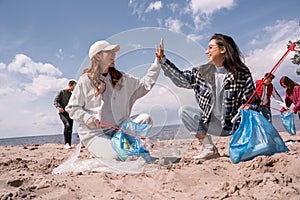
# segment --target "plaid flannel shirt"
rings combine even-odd
[[[300,86],[298,85],[297,85],[292,88],[288,88],[286,91],[286,96],[285,100],[287,108],[288,107],[290,107],[292,103],[294,104],[293,111],[293,112],[300,111]]]
[[[214,65],[208,64],[197,67],[192,68],[192,70],[181,71],[171,62],[167,59],[162,65],[165,76],[169,77],[176,86],[194,90],[196,98],[200,108],[203,112],[202,119],[203,123],[208,123],[210,118],[214,103],[215,99],[215,93],[213,92],[215,89],[215,73],[216,69]],[[237,113],[241,105],[245,103],[255,91],[255,86],[252,77],[250,73],[238,73],[238,78],[235,82],[233,73],[228,72],[225,77],[223,84],[224,89],[223,100],[223,105],[222,128],[226,130],[232,130],[233,126],[234,125],[230,122]]]

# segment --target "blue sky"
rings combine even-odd
[[[77,0],[0,0],[0,114],[0,138],[36,135],[57,134],[62,133],[62,125],[53,104],[53,98],[59,90],[65,88],[69,79],[78,79],[82,69],[89,66],[87,55],[89,47],[95,41],[104,39],[121,44],[121,49],[117,56],[117,67],[121,70],[139,76],[143,75],[154,58],[154,46],[159,43],[160,36],[165,38],[166,56],[170,58],[182,69],[187,69],[194,65],[203,64],[207,61],[204,52],[210,37],[216,32],[230,35],[234,38],[245,58],[246,62],[253,74],[254,79],[258,79],[272,68],[286,50],[286,45],[289,40],[295,41],[300,39],[299,16],[300,4],[298,0],[275,1],[271,0],[213,0],[205,1],[187,0],[183,1],[107,0],[98,1],[94,0],[83,1]],[[161,73],[157,86],[147,96],[139,100],[133,109],[133,113],[144,112],[150,112],[153,116],[156,125],[172,124],[179,123],[177,111],[180,106],[186,104],[195,104],[192,92],[174,87]],[[283,97],[284,91],[277,82],[282,75],[287,75],[300,83],[299,77],[294,74],[298,66],[292,64],[289,59],[293,54],[291,52],[276,72],[274,83]]]

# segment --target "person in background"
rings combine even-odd
[[[280,85],[284,88],[286,88],[285,98],[285,102],[287,107],[281,110],[282,112],[286,110],[289,110],[291,105],[294,104],[294,106],[292,110],[293,113],[298,113],[298,114],[300,120],[300,86],[294,81],[288,77],[287,76],[283,76],[280,80]]]
[[[75,120],[78,125],[78,132],[81,142],[93,156],[102,160],[119,160],[111,144],[111,138],[116,131],[110,127],[103,126],[98,122],[104,122],[111,125],[121,127],[122,123],[128,119],[132,119],[134,122],[142,124],[153,124],[149,114],[140,114],[135,116],[131,116],[131,110],[136,100],[145,95],[152,89],[159,75],[161,67],[159,59],[163,46],[160,44],[160,50],[156,48],[156,59],[149,69],[146,75],[140,79],[130,74],[119,71],[115,66],[115,57],[120,48],[119,44],[111,44],[104,40],[100,40],[91,45],[89,51],[89,57],[91,61],[91,66],[83,71],[83,73],[80,77],[78,83],[68,104],[66,109],[69,113],[71,118]]]
[[[194,156],[195,159],[208,159],[218,157],[219,155],[218,151],[212,140],[211,135],[222,136],[229,136],[236,127],[232,122],[242,104],[246,103],[250,96],[255,92],[255,88],[251,73],[244,63],[237,45],[231,37],[223,34],[214,34],[209,41],[206,53],[208,57],[208,64],[193,68],[190,70],[182,71],[175,66],[172,62],[164,57],[162,67],[165,76],[171,79],[174,84],[180,87],[194,90],[196,99],[200,107],[184,106],[180,108],[179,113],[181,119],[184,125],[202,144],[202,152],[198,155]]]
[[[266,119],[272,123],[272,119],[271,108],[270,109],[271,103],[271,96],[273,96],[273,98],[281,102],[283,102],[282,98],[281,97],[275,88],[272,83],[272,80],[276,77],[271,73],[266,73],[263,79],[259,80],[256,81],[256,92],[258,96],[261,100],[260,104],[258,108],[258,109]]]
[[[65,108],[67,105],[74,89],[76,85],[76,81],[75,80],[71,80],[68,82],[68,86],[67,88],[60,91],[56,96],[54,100],[54,105],[58,110],[60,118],[64,125],[64,140],[65,144],[64,148],[69,149],[71,148],[72,135],[73,129],[73,121],[70,117],[68,113],[69,112],[66,112]]]

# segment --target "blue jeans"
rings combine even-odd
[[[196,134],[208,134],[218,136],[228,136],[230,135],[230,131],[223,130],[222,126],[221,125],[221,121],[219,121],[212,113],[209,123],[203,123],[202,120],[202,115],[203,113],[201,109],[199,108],[194,107],[190,106],[184,106],[179,109],[179,115],[181,120],[189,132]]]
[[[272,123],[272,119],[271,110],[270,108],[264,105],[260,105],[258,109],[261,114],[269,121]]]

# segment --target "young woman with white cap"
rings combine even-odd
[[[99,127],[99,121],[120,127],[125,120],[132,118],[134,122],[151,124],[152,120],[148,114],[141,114],[134,117],[130,116],[133,105],[137,99],[147,94],[153,87],[159,75],[161,67],[160,61],[158,58],[162,57],[163,51],[163,44],[160,44],[160,48],[156,50],[156,58],[154,62],[148,70],[147,74],[141,79],[135,77],[127,73],[121,72],[115,68],[115,57],[116,53],[121,47],[117,44],[111,44],[105,40],[101,40],[94,43],[89,50],[89,57],[91,60],[91,66],[84,70],[73,92],[73,94],[66,108],[70,115],[70,117],[76,121],[78,125],[78,133],[82,144],[95,156],[104,159],[118,159],[111,145],[111,138],[114,132],[108,128]]]

